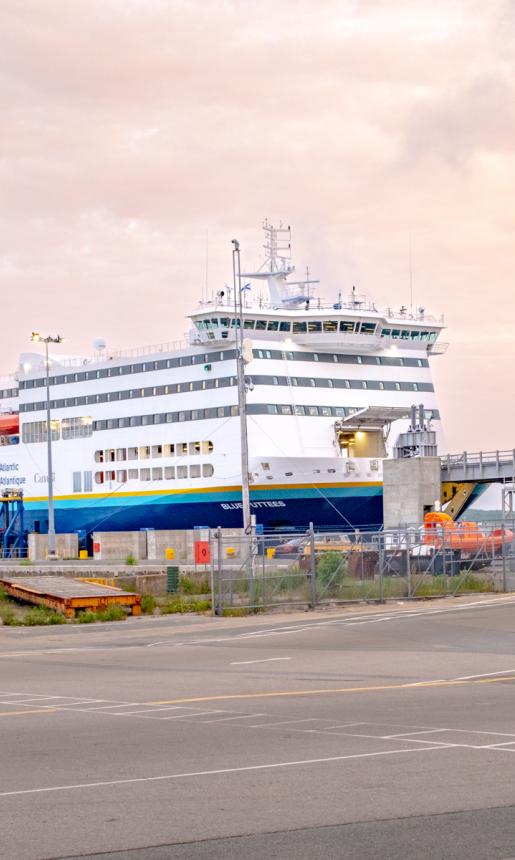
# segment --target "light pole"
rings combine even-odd
[[[52,439],[50,397],[49,362],[49,343],[53,343],[58,344],[63,342],[63,338],[58,335],[55,337],[50,336],[44,337],[34,331],[31,336],[31,341],[36,342],[41,342],[45,344],[46,397],[47,431],[47,459],[48,481],[48,544],[47,557],[51,560],[57,558],[56,547],[55,521],[54,516],[53,479],[52,454]]]
[[[252,526],[251,519],[249,483],[249,459],[246,412],[245,363],[243,352],[243,306],[241,282],[240,253],[240,246],[238,240],[232,240],[233,248],[233,266],[235,329],[238,397],[238,402],[240,417],[240,432],[241,454],[243,526],[245,534],[250,534]]]

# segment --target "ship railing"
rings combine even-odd
[[[409,320],[421,323],[430,323],[443,324],[445,317],[427,314],[401,313],[390,308],[382,309],[377,307],[375,303],[367,301],[346,302],[342,301],[332,302],[317,298],[311,298],[307,310],[328,310],[332,311],[349,310],[359,313],[370,313],[379,314],[390,321],[395,320],[400,324]],[[261,310],[268,311],[276,311],[281,310],[288,313],[306,310],[305,302],[301,302],[298,307],[279,307],[275,304],[260,299],[253,301],[247,298],[244,303],[244,312],[249,312]],[[234,311],[234,305],[232,301],[215,300],[200,302],[196,312],[210,312],[222,310],[229,313]]]
[[[178,351],[188,349],[188,344],[186,340],[174,341],[141,346],[129,349],[113,350],[102,350],[89,357],[74,357],[61,360],[55,363],[60,366],[77,367],[87,364],[97,363],[115,360],[123,358],[133,358],[147,355]]]

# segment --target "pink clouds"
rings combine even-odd
[[[291,221],[299,266],[309,263],[331,291],[357,283],[384,304],[406,302],[408,235],[412,232],[416,299],[449,317],[452,351],[435,361],[450,446],[515,445],[511,429],[515,412],[507,399],[492,403],[484,369],[489,362],[507,387],[511,384],[510,345],[502,340],[515,311],[511,284],[514,269],[513,228],[515,114],[513,108],[513,6],[504,0],[435,2],[293,2],[274,3],[95,0],[82,4],[59,0],[5,0],[0,11],[0,185],[0,269],[5,325],[3,371],[14,365],[32,327],[64,331],[71,351],[88,351],[93,338],[102,334],[115,347],[179,338],[186,327],[181,318],[203,286],[206,228],[210,237],[210,278],[213,289],[230,277],[230,238],[238,234],[249,263],[258,261],[262,217]],[[458,393],[474,390],[481,411],[491,414],[488,429],[472,422],[464,428]],[[476,332],[485,330],[489,340],[475,340]]]

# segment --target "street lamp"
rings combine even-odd
[[[52,439],[50,397],[49,362],[49,344],[53,343],[57,344],[62,343],[64,339],[58,335],[55,337],[50,336],[44,337],[37,332],[32,332],[31,341],[36,342],[41,342],[45,344],[46,395],[47,433],[47,459],[48,481],[48,548],[47,555],[49,560],[57,559],[56,546],[55,522],[54,515],[53,480],[52,453]]]

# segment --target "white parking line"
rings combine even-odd
[[[379,757],[383,756],[422,753],[441,750],[448,747],[436,746],[422,749],[400,749],[311,759],[269,763],[257,765],[180,773],[157,776],[128,778],[124,779],[44,787],[0,792],[0,798],[54,792],[106,787],[133,784],[174,780],[199,777],[235,774],[239,773],[263,771],[275,769],[305,766]]]
[[[291,657],[276,657],[274,658],[270,658],[254,660],[244,661],[239,661],[231,662],[230,665],[248,665],[252,664],[272,662],[283,661],[288,661],[292,659]]]

